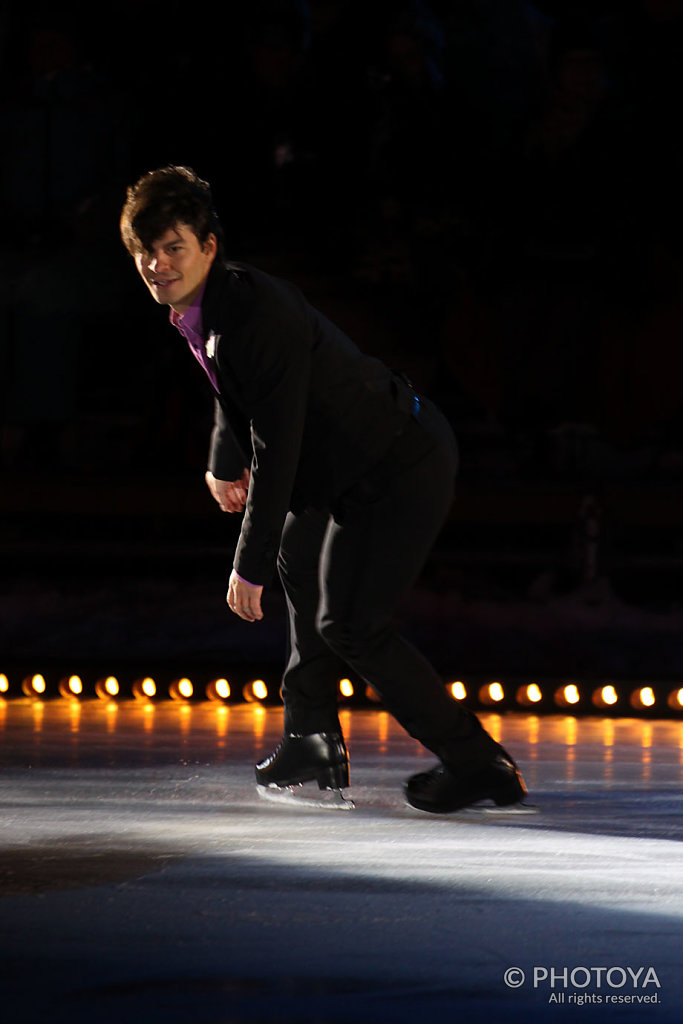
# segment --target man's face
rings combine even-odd
[[[205,280],[216,254],[217,244],[215,235],[210,234],[203,247],[191,228],[184,223],[178,223],[152,244],[151,251],[138,253],[135,258],[137,268],[155,300],[161,304],[167,304],[180,314],[184,313],[197,296]]]

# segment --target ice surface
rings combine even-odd
[[[1,1019],[4,1024],[150,1022],[224,1024],[456,1021],[680,1021],[682,1014],[683,903],[682,728],[677,722],[483,714],[484,723],[518,760],[539,815],[431,816],[405,806],[400,788],[406,776],[433,763],[381,710],[344,711],[342,721],[351,756],[351,790],[357,810],[345,815],[267,804],[256,793],[252,766],[279,741],[282,714],[277,708],[156,705],[49,702],[40,705],[21,700],[0,705],[2,826],[0,859]],[[505,984],[505,972],[516,967],[526,975],[519,988]],[[658,1002],[607,1002],[607,998],[627,996]]]

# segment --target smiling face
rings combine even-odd
[[[194,232],[187,224],[177,223],[153,243],[149,251],[138,252],[135,257],[136,267],[157,303],[170,305],[177,313],[182,314],[187,310],[197,296],[208,274],[216,254],[217,242],[214,234],[209,234],[206,243],[202,246]]]

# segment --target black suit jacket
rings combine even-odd
[[[350,339],[304,299],[297,287],[245,265],[216,263],[211,267],[202,303],[202,326],[207,352],[215,367],[218,385],[209,467],[218,479],[237,480],[246,466],[251,473],[247,504],[234,564],[236,571],[251,583],[267,583],[273,573],[286,513],[309,506],[330,507],[334,500],[381,459],[412,414],[414,393],[379,360],[363,355]]]

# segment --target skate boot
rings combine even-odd
[[[416,774],[409,778],[405,787],[405,795],[408,803],[418,809],[435,813],[449,813],[462,810],[475,810],[479,812],[489,813],[498,811],[532,813],[537,811],[536,807],[523,803],[527,789],[520,772],[512,758],[501,746],[499,751],[486,766],[471,773],[453,769],[442,763],[428,771]]]
[[[342,790],[349,786],[349,772],[348,755],[343,737],[340,732],[303,735],[287,733],[273,753],[255,767],[258,794],[264,798],[299,806],[330,807],[341,809],[353,809],[353,802],[344,798]],[[319,792],[316,799],[299,793],[298,789],[308,782],[317,782]]]

